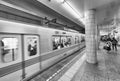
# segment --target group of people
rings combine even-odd
[[[56,40],[55,38],[53,41],[53,50],[59,49],[62,48],[67,47],[71,45],[71,39],[66,37],[64,39],[60,38]]]
[[[110,38],[112,37],[108,37],[106,43],[107,50],[106,48],[106,50],[110,51],[111,49],[111,48],[116,51],[117,51],[117,44],[118,42],[116,38],[114,37]],[[105,48],[105,47],[104,46],[104,48]]]

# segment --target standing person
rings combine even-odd
[[[114,36],[112,39],[112,49],[117,51],[117,44],[118,42],[115,38]]]

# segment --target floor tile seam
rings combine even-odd
[[[57,73],[55,73],[48,79],[46,80],[48,81],[52,79],[52,77],[56,76],[59,72],[70,64],[73,63],[71,62],[78,58],[79,59],[81,58],[76,57],[73,59],[63,67],[59,70],[58,69]],[[85,51],[84,49],[80,54],[84,54],[82,56],[84,55]],[[76,63],[76,62],[75,61],[75,63]],[[64,74],[65,74],[65,73],[64,72]],[[62,77],[62,76],[61,75],[61,77]]]
[[[86,56],[86,54],[82,56],[81,59],[78,60],[70,69],[72,68],[72,70],[74,66],[75,68],[77,63],[78,64],[80,65],[78,66],[77,67],[79,69],[85,59],[82,59],[82,57],[86,58],[83,56]],[[78,63],[80,62],[82,63],[80,64]],[[82,60],[83,61],[81,61],[81,60]]]
[[[65,74],[70,73],[72,74],[73,77],[77,71],[79,68],[78,69],[74,71],[72,69],[72,73],[71,70],[71,69],[66,72],[63,76],[65,76],[71,79],[72,77],[69,77]]]
[[[105,54],[104,51],[98,50],[101,51],[100,53],[98,52],[102,58],[100,60],[102,60],[102,63],[101,64],[106,67],[106,62],[105,62]],[[100,53],[101,53],[101,54]],[[104,54],[103,53],[104,53]],[[99,58],[100,58],[100,57]]]
[[[78,63],[81,62],[80,58],[70,69],[71,70],[75,68],[77,68],[77,71],[80,67],[82,65]],[[78,65],[79,64],[79,66],[75,66]],[[82,62],[83,62],[84,61],[82,61]]]
[[[84,66],[80,67],[81,69],[77,70],[79,71],[77,72],[76,73],[71,80],[72,81],[76,81],[76,77],[75,79],[76,76],[79,77],[79,81],[81,81],[82,78],[84,74],[84,68],[85,70]],[[83,61],[85,62],[81,65],[83,65],[87,62]],[[78,81],[78,78],[77,79]]]
[[[82,61],[80,60],[83,57],[85,58],[86,54],[83,55],[73,66],[79,61]],[[68,73],[69,72],[70,73],[72,67],[66,73]],[[73,76],[75,75],[76,72],[72,73],[73,74]],[[63,76],[66,76],[65,74],[60,78],[61,79]],[[80,67],[82,64],[80,64]],[[71,80],[73,77],[71,77]],[[83,60],[83,59],[82,59]],[[85,59],[84,59],[85,60]],[[84,62],[84,61],[83,61]],[[78,68],[79,69],[79,68]],[[77,70],[76,70],[77,71]],[[69,78],[69,77],[68,77]]]
[[[69,81],[72,80],[66,75],[63,76],[59,79],[63,81],[64,81],[65,78],[69,79]]]

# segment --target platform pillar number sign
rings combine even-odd
[[[96,10],[95,9],[92,9],[88,10],[85,14],[86,22],[85,26],[86,38],[86,51],[87,57],[86,61],[90,63],[94,63],[92,64],[97,63],[97,59],[96,52],[97,51],[96,48],[96,37],[97,33],[96,32],[97,28],[95,20],[95,14]]]

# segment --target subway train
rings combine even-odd
[[[54,29],[31,24],[24,23],[6,20],[2,20],[1,18],[0,23],[0,81],[22,81],[27,78],[39,72],[40,71],[42,71],[51,66],[60,60],[64,58],[85,46],[85,43],[84,34],[75,32],[70,32],[62,30]]]

